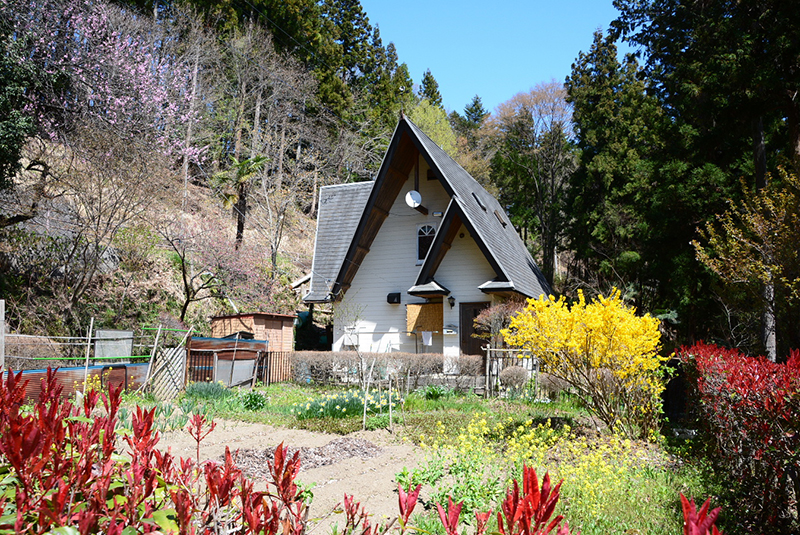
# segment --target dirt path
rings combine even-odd
[[[351,434],[345,437],[293,429],[276,428],[266,425],[219,421],[217,427],[201,444],[200,459],[221,459],[227,446],[233,451],[240,450],[237,463],[257,484],[258,489],[263,489],[267,454],[282,442],[292,449],[304,448],[300,456],[305,461],[297,480],[306,486],[315,484],[312,490],[314,497],[310,513],[315,525],[313,532],[320,535],[329,533],[332,525],[338,523],[341,529],[343,523],[342,514],[330,514],[346,492],[362,503],[375,521],[396,516],[398,512],[395,474],[404,468],[413,469],[424,457],[424,453],[417,447],[399,440],[387,431],[370,431]],[[186,431],[173,431],[162,435],[160,446],[163,450],[169,448],[174,455],[186,458],[196,456],[196,444]]]

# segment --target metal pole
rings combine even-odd
[[[230,372],[229,376],[228,387],[232,387],[234,372],[234,368],[236,360],[236,354],[238,346],[239,336],[238,332],[235,340],[235,344],[232,357]]]
[[[364,404],[363,413],[362,430],[366,430],[366,422],[367,406],[368,402],[367,400],[369,391],[369,387],[374,366],[376,360],[373,358],[369,373],[366,379],[364,394]]]
[[[217,377],[218,355],[216,351],[213,354],[213,374],[212,381],[216,383],[217,379]]]
[[[85,393],[87,384],[88,376],[89,359],[91,346],[92,333],[93,329],[94,317],[91,318],[90,326],[87,337],[87,341],[85,361],[84,380],[83,388],[83,392]]]
[[[251,379],[251,384],[250,386],[251,390],[255,388],[255,386],[257,379],[259,369],[259,365],[261,362],[262,351],[257,351],[255,364],[252,378]]]

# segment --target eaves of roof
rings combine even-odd
[[[410,294],[420,297],[449,296],[450,290],[442,286],[434,280],[431,280],[424,284],[414,286],[407,291]]]

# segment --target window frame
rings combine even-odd
[[[435,225],[430,223],[424,223],[417,226],[416,235],[416,265],[421,265],[424,261],[431,248],[437,232],[437,229]],[[421,250],[421,239],[428,239],[430,240],[424,255],[420,256]],[[431,228],[431,234],[422,234],[424,228]]]

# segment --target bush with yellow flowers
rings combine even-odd
[[[659,321],[647,314],[638,316],[635,309],[624,304],[619,293],[615,288],[608,297],[600,295],[588,303],[581,291],[577,302],[570,304],[563,298],[542,297],[537,300],[530,299],[526,308],[512,318],[509,328],[502,331],[505,340],[509,345],[526,349],[542,363],[547,372],[564,380],[581,396],[589,410],[612,429],[630,437],[648,438],[656,432],[660,405],[660,396],[665,386],[665,358],[659,355],[660,345]]]

